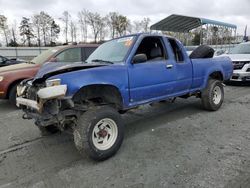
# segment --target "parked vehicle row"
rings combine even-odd
[[[49,133],[57,129],[61,131],[72,129],[74,138],[75,145],[79,152],[90,157],[95,160],[104,160],[114,155],[118,150],[122,143],[124,135],[124,127],[121,113],[125,113],[126,111],[137,107],[141,105],[174,98],[177,97],[187,98],[193,96],[200,98],[203,106],[207,110],[214,111],[219,109],[223,102],[224,96],[223,81],[230,79],[233,71],[233,67],[230,58],[226,57],[222,57],[212,58],[214,50],[206,46],[202,46],[193,51],[190,59],[184,47],[179,41],[174,38],[161,35],[151,34],[136,34],[114,39],[103,44],[96,49],[84,63],[65,64],[60,62],[45,64],[38,72],[34,78],[21,82],[17,89],[17,105],[24,110],[24,119],[33,119],[37,127],[44,133]]]
[[[231,80],[232,81],[250,81],[250,42],[245,42],[238,45],[234,48],[227,54],[222,55],[225,56],[227,56],[231,58],[233,62],[234,68],[233,74]]]

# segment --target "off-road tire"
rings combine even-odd
[[[80,116],[80,117],[76,126],[73,131],[75,145],[79,152],[84,156],[86,156],[92,159],[97,161],[101,161],[107,159],[115,154],[119,149],[122,143],[124,135],[124,126],[122,121],[121,116],[117,111],[117,110],[109,106],[95,106],[97,107],[93,107]],[[112,120],[116,123],[117,131],[117,136],[113,144],[111,147],[105,150],[101,150],[99,149],[94,145],[93,136],[94,129],[98,122],[107,118],[108,118]]]
[[[212,58],[214,55],[214,51],[215,53],[214,49],[206,45],[202,45],[200,46],[195,49],[194,50],[190,55],[189,57],[192,59],[208,58]]]
[[[209,79],[209,80],[205,89],[202,91],[201,96],[202,106],[203,104],[204,109],[211,111],[215,111],[219,109],[221,106],[223,102],[224,98],[224,88],[222,82],[222,81],[217,80],[213,79]],[[215,88],[220,90],[221,94],[221,98],[220,98],[219,102],[215,103],[214,98],[215,93],[214,93]]]

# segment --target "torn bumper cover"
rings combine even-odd
[[[16,102],[16,104],[19,108],[21,105],[24,106],[37,110],[38,112],[42,112],[44,103],[48,100],[58,98],[64,97],[66,95],[67,89],[67,85],[56,85],[58,86],[53,86],[40,89],[37,93],[37,95],[39,99],[39,101],[38,101],[27,99],[23,97],[17,97]]]

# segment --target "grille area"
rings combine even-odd
[[[234,70],[238,70],[242,69],[244,65],[250,63],[250,61],[233,61]]]
[[[27,91],[27,98],[31,100],[37,100],[37,94],[38,88],[32,86],[28,88]]]

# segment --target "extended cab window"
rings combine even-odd
[[[57,62],[78,62],[82,61],[81,54],[81,48],[69,48],[71,49],[67,49],[62,52],[58,55],[56,56]]]
[[[175,39],[172,39],[170,38],[168,39],[172,48],[175,58],[176,62],[179,63],[183,63],[184,61],[183,53],[182,53],[181,49],[177,43]]]
[[[163,47],[163,43],[160,37],[145,37],[142,41],[137,50],[135,55],[140,54],[145,54],[147,56],[147,60],[150,61],[160,60],[167,59],[166,53],[165,52],[165,48]]]

